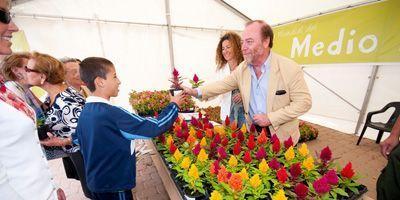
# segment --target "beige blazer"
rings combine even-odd
[[[311,96],[303,76],[303,72],[299,65],[293,61],[287,58],[271,52],[271,66],[269,77],[269,82],[267,96],[267,114],[272,124],[270,127],[271,134],[276,133],[281,142],[288,139],[290,135],[296,145],[300,137],[299,129],[299,125],[297,117],[308,111],[311,107]],[[248,125],[252,123],[252,121],[249,116],[249,109],[251,86],[251,73],[246,61],[243,61],[234,72],[222,80],[211,83],[199,88],[202,94],[202,100],[206,100],[210,98],[233,90],[238,88],[240,91],[245,111],[245,115]],[[276,95],[277,90],[285,90],[286,94],[280,95]]]

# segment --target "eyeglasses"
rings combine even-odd
[[[9,24],[11,22],[12,18],[10,12],[6,11],[2,9],[0,9],[0,22],[4,23],[5,24]]]
[[[29,69],[26,65],[24,68],[27,73],[33,72],[38,73],[40,73],[40,71],[32,69]]]

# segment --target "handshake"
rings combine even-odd
[[[191,96],[197,97],[198,95],[197,90],[195,89],[190,88],[185,86],[181,86],[182,90],[175,90],[170,92],[170,102],[176,103],[179,107],[180,107],[185,100],[186,97],[187,99],[190,95]]]

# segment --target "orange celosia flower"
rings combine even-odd
[[[177,125],[175,125],[174,128],[174,132],[176,133],[182,130],[181,126]]]
[[[206,132],[206,137],[211,138],[213,137],[213,130],[211,129],[207,129]]]
[[[219,134],[221,138],[225,136],[225,128],[222,126],[215,126],[214,129],[215,132]]]
[[[261,144],[265,144],[267,141],[267,139],[265,129],[264,129],[260,132],[262,133],[258,136],[257,141],[257,143],[261,145]]]
[[[237,121],[233,121],[230,125],[230,127],[232,130],[236,130],[237,128]]]
[[[189,136],[186,141],[187,142],[191,145],[195,143],[194,142],[196,141],[196,138],[194,136],[190,135]]]
[[[169,146],[170,146],[171,142],[173,142],[173,139],[171,135],[169,135],[166,140],[166,145]]]
[[[228,172],[225,167],[226,166],[221,165],[220,169],[219,169],[217,177],[219,182],[226,182],[224,183],[228,182]]]
[[[239,192],[237,191],[241,191],[243,188],[243,181],[241,175],[238,173],[236,173],[232,175],[228,182],[228,183],[233,190]]]
[[[197,160],[200,160],[198,161],[203,162],[207,160],[208,159],[208,155],[203,148],[202,150],[201,148],[199,155],[197,156]]]

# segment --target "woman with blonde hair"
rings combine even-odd
[[[82,155],[79,150],[79,146],[73,143],[72,142],[72,134],[75,134],[76,127],[78,123],[79,116],[85,103],[84,97],[72,87],[67,86],[64,81],[65,71],[62,63],[50,55],[34,52],[28,62],[26,67],[28,84],[40,87],[48,93],[48,97],[45,102],[48,108],[45,112],[46,117],[45,124],[49,126],[51,134],[48,134],[49,138],[40,143],[46,146],[57,147],[61,147],[68,156],[71,159],[79,177],[83,191],[86,197],[91,198],[92,196],[90,191],[87,187],[86,182]]]
[[[222,79],[234,71],[239,64],[244,60],[241,50],[241,38],[237,33],[233,32],[226,32],[220,39],[216,51],[216,59],[218,78]],[[225,120],[226,116],[230,116],[229,117],[232,122],[233,120],[237,121],[239,127],[246,122],[244,114],[244,110],[239,89],[221,95],[221,103],[220,101],[221,110],[220,114],[221,120]]]

